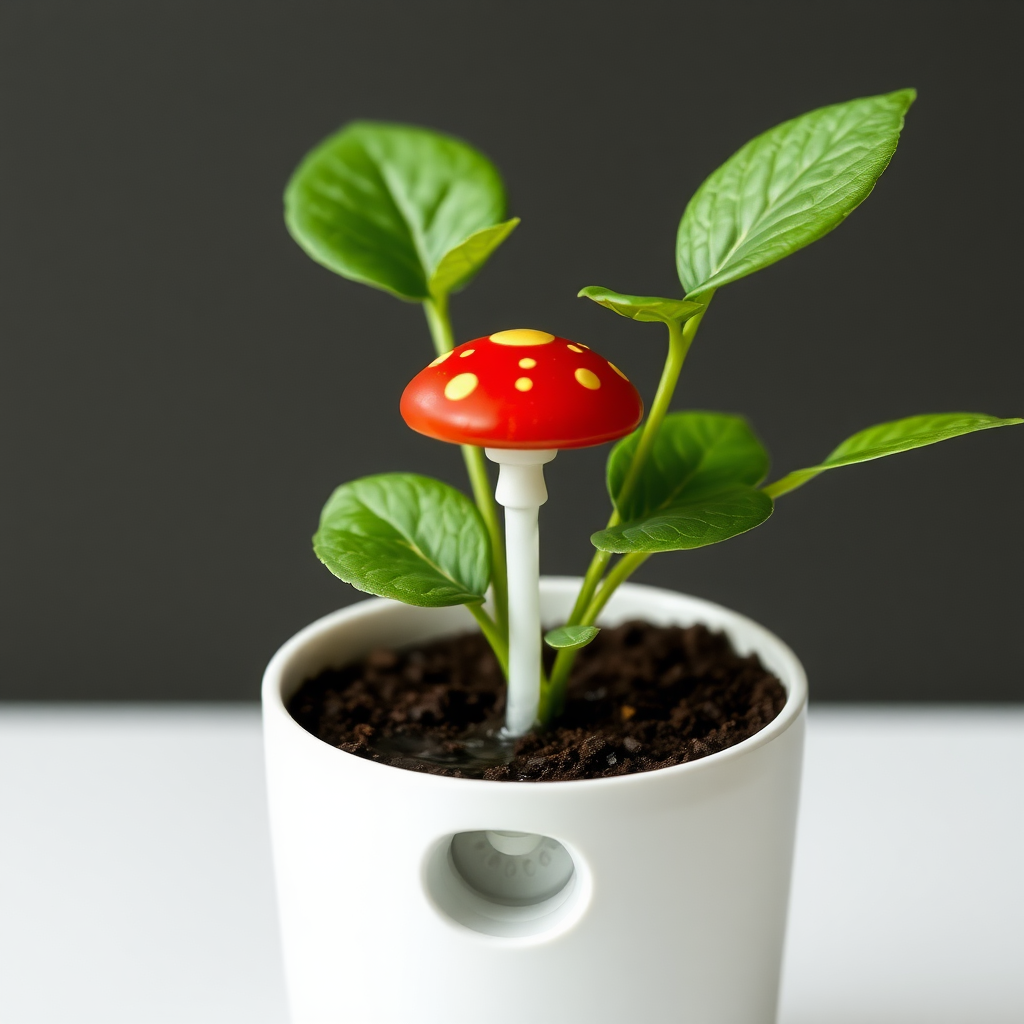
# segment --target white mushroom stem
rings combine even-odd
[[[509,651],[506,732],[512,736],[520,736],[530,731],[536,721],[540,695],[541,633],[539,591],[539,546],[538,509],[548,499],[542,467],[556,456],[557,450],[488,449],[485,455],[500,466],[495,498],[505,509],[509,623]]]

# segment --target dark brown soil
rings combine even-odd
[[[764,669],[756,655],[738,657],[725,637],[699,625],[683,629],[632,622],[604,631],[577,656],[564,713],[552,728],[511,741],[500,737],[504,704],[504,680],[485,640],[478,634],[461,635],[408,651],[375,650],[364,661],[324,673],[304,683],[289,703],[289,712],[307,731],[344,751],[401,768],[450,776],[515,781],[556,781],[605,777],[653,770],[698,759],[731,746],[761,730],[781,712],[786,694],[779,681]]]

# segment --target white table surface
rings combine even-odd
[[[286,1017],[275,925],[257,710],[238,706],[0,706],[0,1022],[17,1024],[281,1024]],[[1024,708],[862,708],[825,706],[811,714],[780,1024],[1021,1024],[1024,1020]]]

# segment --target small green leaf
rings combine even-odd
[[[486,157],[459,139],[418,127],[366,121],[352,123],[319,144],[302,161],[285,190],[285,220],[292,237],[315,260],[343,277],[387,291],[401,298],[420,301],[432,296],[428,284],[446,257],[484,229],[498,226],[505,213],[505,192],[498,170]],[[476,252],[478,270],[489,253]]]
[[[457,490],[437,480],[413,474],[391,473],[361,478],[336,489],[321,513],[320,527],[313,539],[315,553],[332,573],[361,591],[423,607],[433,607],[482,602],[490,579],[490,550],[485,526],[474,504]]]
[[[507,221],[478,231],[446,253],[441,259],[429,280],[429,289],[432,295],[445,295],[461,289],[477,274],[492,254],[520,223],[520,218],[513,218]]]
[[[826,470],[867,461],[909,450],[980,430],[1022,423],[1024,419],[1018,418],[1003,419],[981,413],[947,413],[919,415],[875,425],[857,433],[843,442],[820,464],[792,472],[764,488],[764,492],[775,498],[799,487]]]
[[[707,178],[690,201],[680,222],[677,241],[677,267],[680,280],[691,298],[760,270],[818,239],[837,227],[869,194],[895,152],[905,114],[917,95],[912,88],[824,107],[776,126],[749,142]]]
[[[625,317],[642,322],[682,323],[699,313],[705,308],[703,304],[681,299],[626,295],[598,286],[589,286],[580,290],[577,297],[585,297]]]
[[[756,527],[768,519],[773,509],[772,501],[764,492],[751,487],[737,486],[726,491],[678,504],[652,515],[615,526],[593,534],[590,541],[600,550],[616,553],[646,553],[693,549],[727,540]]]
[[[561,650],[565,649],[572,650],[581,648],[587,645],[597,636],[600,631],[598,627],[586,625],[574,625],[561,627],[548,631],[545,635],[544,640],[550,647]]]
[[[634,458],[641,434],[639,429],[618,443],[610,453],[607,466],[607,490],[622,517],[628,520],[644,518],[660,510],[740,484],[754,487],[764,479],[769,467],[768,454],[745,420],[738,416],[709,412],[685,412],[666,415],[641,473],[627,500],[621,507],[616,500]]]

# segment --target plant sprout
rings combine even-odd
[[[627,436],[610,432],[601,441],[619,437],[608,458],[607,483],[612,509],[606,527],[590,537],[596,550],[567,621],[543,638],[557,651],[550,673],[542,669],[537,616],[513,626],[511,651],[505,546],[483,454],[517,449],[512,436],[425,432],[461,443],[474,501],[441,481],[405,472],[370,476],[337,487],[323,510],[313,549],[333,574],[365,592],[425,607],[464,604],[479,624],[503,669],[536,680],[536,699],[510,697],[508,731],[514,735],[552,722],[564,707],[568,679],[577,652],[598,634],[597,619],[613,593],[654,553],[698,548],[730,539],[763,524],[773,512],[776,500],[825,472],[977,431],[1022,422],[978,413],[925,414],[872,426],[844,440],[820,462],[765,484],[770,459],[744,418],[711,411],[668,412],[686,357],[716,293],[730,283],[766,267],[831,232],[868,196],[895,152],[913,89],[827,106],[778,125],[747,143],[706,179],[686,206],[678,229],[675,264],[685,297],[635,296],[591,285],[578,293],[628,319],[665,325],[668,345],[661,378],[645,420]],[[519,222],[505,217],[505,193],[499,174],[488,159],[462,141],[417,127],[357,121],[324,141],[299,166],[285,192],[286,221],[295,240],[316,260],[342,276],[423,305],[437,358],[424,374],[442,370],[455,346],[449,314],[449,297],[467,284]],[[517,556],[512,575],[536,602],[535,507],[515,529],[535,554]],[[559,444],[546,442],[519,446],[550,457]],[[500,341],[500,334],[460,346],[460,352]],[[542,464],[532,457],[534,491]]]

